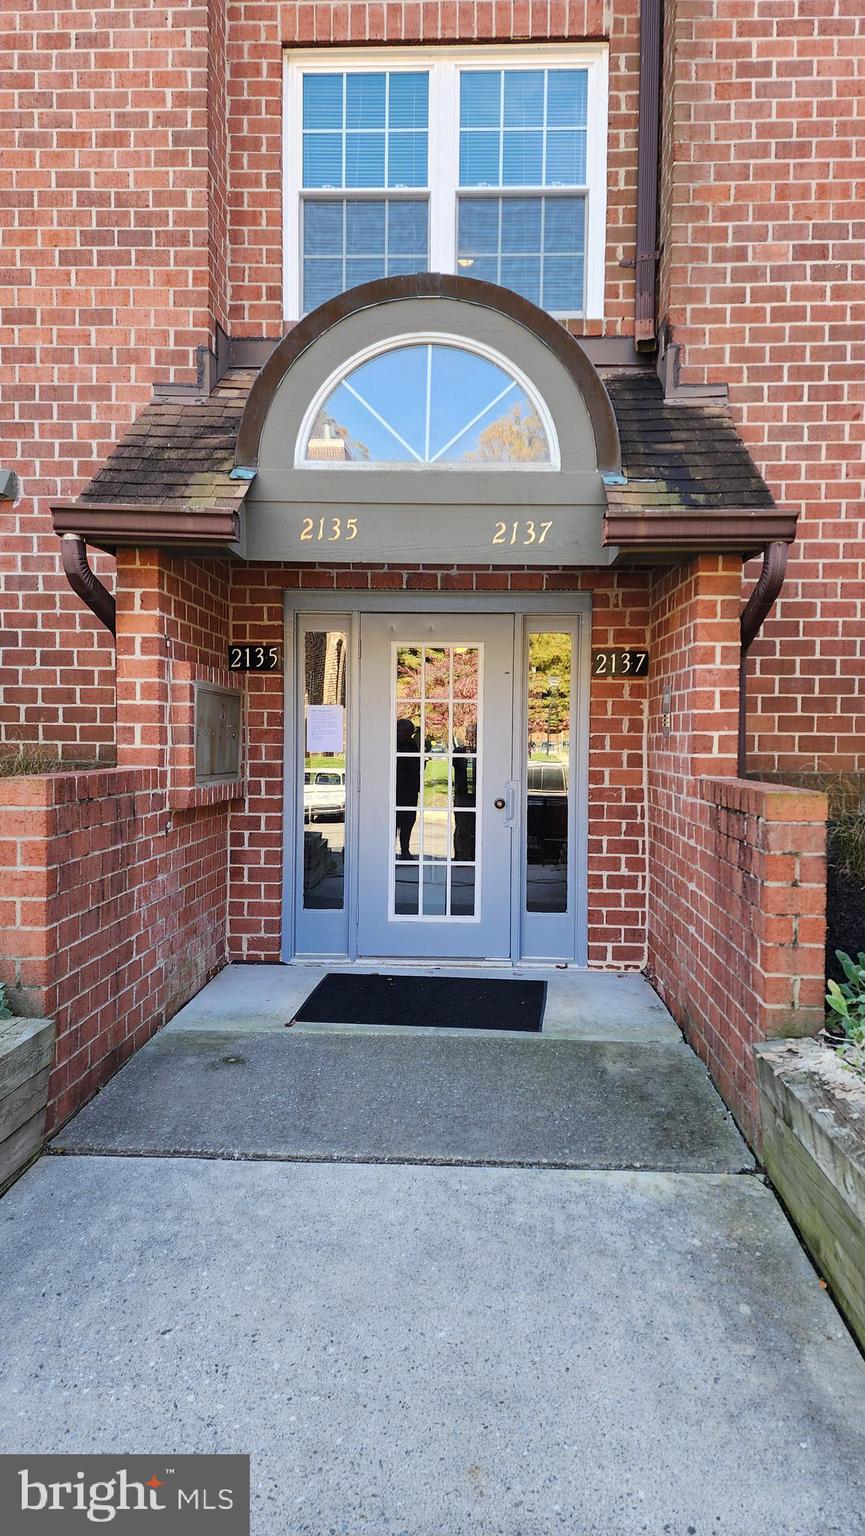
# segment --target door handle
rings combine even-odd
[[[511,780],[505,785],[505,822],[508,827],[512,827],[516,821],[518,799],[519,781]]]
[[[499,797],[494,800],[494,807],[498,810],[502,810],[505,808],[506,802],[505,798]]]

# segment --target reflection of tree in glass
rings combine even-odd
[[[560,748],[562,735],[569,730],[569,708],[571,681],[571,636],[567,633],[535,633],[530,636],[530,672],[528,705],[529,745],[530,754],[543,740],[548,748],[554,743]]]
[[[366,444],[352,436],[348,428],[337,422],[333,416],[323,409],[318,415],[309,436],[306,453],[307,460],[319,460],[335,462],[369,460],[369,450]]]
[[[478,695],[478,660],[477,651],[473,649],[455,649],[453,659],[453,696],[455,700],[473,699]]]
[[[516,403],[503,415],[492,422],[480,432],[475,450],[466,452],[463,457],[467,461],[504,462],[548,461],[549,453],[546,435],[537,413],[531,409],[525,410],[522,404]]]

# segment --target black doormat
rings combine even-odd
[[[292,1022],[478,1029],[540,1033],[546,1001],[547,981],[377,974],[328,973],[300,1007]]]

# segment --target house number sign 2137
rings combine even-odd
[[[649,651],[639,650],[605,648],[592,650],[592,676],[602,678],[626,678],[645,677],[649,670]]]
[[[277,672],[282,670],[283,664],[282,644],[270,643],[268,644],[236,644],[228,646],[228,670],[252,672]]]

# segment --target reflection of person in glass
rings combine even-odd
[[[475,759],[460,755],[454,755],[452,760],[453,770],[454,837],[453,848],[453,858],[458,861],[475,861]],[[453,749],[455,754],[462,754],[475,748],[474,733],[463,729],[454,732]],[[462,807],[473,807],[469,814]]]
[[[410,844],[412,832],[416,821],[420,787],[421,764],[419,755],[420,743],[419,731],[409,717],[397,719],[396,744],[397,754],[410,753],[416,755],[396,757],[396,804],[405,808],[396,810],[396,828],[399,840],[400,858],[411,859]]]

